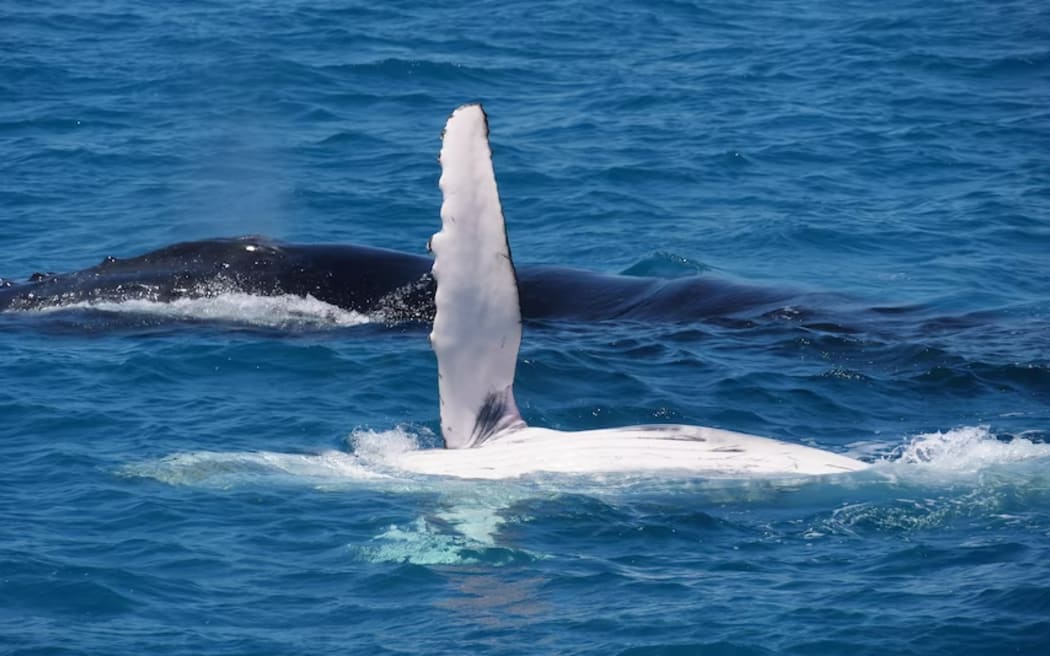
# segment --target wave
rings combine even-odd
[[[651,254],[620,271],[620,275],[628,276],[670,279],[694,276],[710,271],[711,267],[690,258],[664,251],[660,251]]]

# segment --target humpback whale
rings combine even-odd
[[[395,465],[419,473],[472,478],[503,478],[541,472],[575,472],[687,471],[722,476],[835,474],[863,469],[868,465],[846,456],[806,446],[714,428],[682,425],[655,425],[569,432],[528,426],[519,413],[512,388],[522,332],[521,286],[513,263],[493,167],[486,114],[479,103],[461,106],[450,115],[442,135],[440,188],[442,192],[441,229],[430,242],[435,259],[431,270],[436,281],[435,310],[430,340],[437,359],[441,431],[446,449],[408,451],[399,457]]]
[[[391,320],[427,318],[432,315],[430,260],[426,257],[384,249],[352,245],[304,245],[286,244],[261,237],[242,237],[180,243],[126,259],[108,257],[96,266],[66,274],[34,274],[26,283],[0,282],[0,310],[27,310],[139,300],[164,302],[236,292],[266,296],[286,295],[311,296],[340,308],[365,313],[389,311]]]
[[[292,244],[256,236],[183,242],[129,258],[108,257],[96,266],[68,273],[35,273],[24,283],[0,279],[0,311],[29,311],[50,308],[90,308],[91,304],[141,300],[165,302],[237,292],[265,296],[309,296],[343,309],[380,317],[387,321],[431,321],[434,316],[432,262],[427,256],[374,247],[348,244]],[[608,274],[560,266],[535,265],[517,268],[522,314],[528,320],[600,320],[623,319],[654,320],[689,320],[770,312],[789,304],[796,307],[807,304],[800,294],[694,275],[672,279],[627,275]]]

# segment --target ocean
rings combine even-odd
[[[798,293],[808,304],[693,318],[525,321],[515,394],[527,422],[567,430],[656,423],[687,423],[748,432],[852,455],[874,465],[856,474],[784,480],[650,474],[534,476],[497,482],[380,473],[389,454],[440,445],[436,369],[426,325],[343,311],[315,300],[231,293],[173,303],[138,301],[0,313],[0,654],[693,654],[1047,654],[1050,639],[1050,5],[1034,2],[846,2],[388,3],[190,0],[179,2],[4,0],[0,19],[0,277],[19,282],[36,273],[72,271],[186,240],[256,234],[294,243],[363,244],[421,254],[440,223],[437,155],[444,121],[459,104],[482,101],[488,113],[495,167],[516,262],[658,278],[698,277]]]

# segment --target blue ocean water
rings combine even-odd
[[[102,308],[112,322],[78,311],[0,313],[0,654],[302,654],[306,653],[655,654],[1044,654],[1050,647],[1050,12],[1038,2],[645,3],[356,3],[191,0],[168,5],[106,0],[73,3],[7,0],[0,13],[0,277],[22,280],[35,271],[68,271],[188,239],[256,233],[296,242],[359,243],[420,253],[439,223],[436,155],[445,118],[459,103],[481,100],[489,113],[496,169],[516,260],[664,277],[694,275],[802,290],[834,307],[841,325],[809,321],[806,308],[787,307],[739,321],[527,322],[516,391],[526,420],[567,430],[666,421],[716,426],[822,446],[877,463],[862,474],[807,481],[739,481],[662,477],[543,477],[498,483],[373,476],[386,452],[438,443],[436,372],[424,327],[347,316],[313,304],[231,295],[196,303]]]

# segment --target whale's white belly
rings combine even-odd
[[[657,471],[691,473],[715,477],[733,477],[791,475],[823,475],[856,471],[868,467],[865,463],[845,456],[801,445],[713,428],[673,425],[657,425],[569,432],[530,427],[510,432],[475,448],[409,451],[399,455],[391,464],[398,468],[416,473],[478,479],[514,478],[536,473],[620,473]]]

